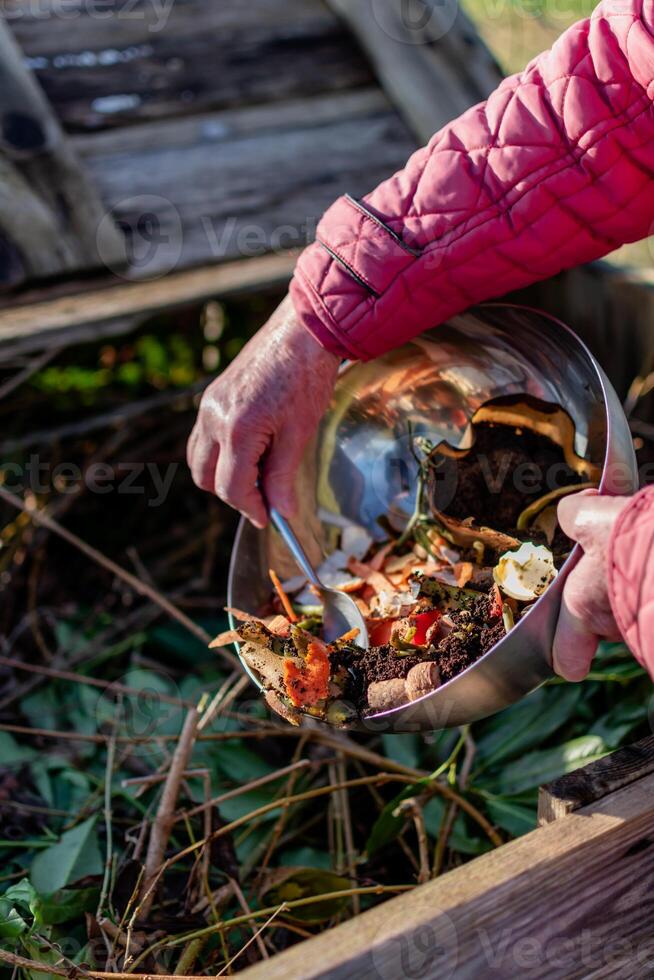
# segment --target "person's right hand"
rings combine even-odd
[[[294,479],[304,451],[330,401],[339,367],[339,357],[321,347],[297,319],[290,297],[286,297],[267,323],[247,344],[228,368],[208,386],[202,398],[197,420],[188,442],[187,457],[194,481],[200,488],[214,493],[246,516],[259,528],[268,522],[267,504],[276,507],[286,518],[293,518],[296,508]]]

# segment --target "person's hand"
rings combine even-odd
[[[287,518],[293,517],[296,509],[294,479],[305,448],[329,403],[339,367],[339,358],[321,347],[297,319],[290,297],[286,297],[267,323],[243,349],[232,363],[204,392],[196,422],[188,443],[187,456],[194,481],[200,488],[214,493],[246,516],[259,528],[268,522],[267,504],[275,507]]]
[[[579,543],[583,550],[582,558],[569,576],[564,587],[561,610],[554,641],[553,658],[554,670],[569,681],[581,681],[588,672],[600,639],[620,640],[621,636],[612,613],[608,592],[608,547],[612,529],[616,518],[629,501],[629,497],[600,497],[594,489],[563,498],[559,504],[558,515],[561,528],[568,537]]]

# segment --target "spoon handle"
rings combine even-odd
[[[270,508],[270,516],[272,523],[283,539],[296,562],[311,584],[322,589],[322,585],[309,559],[295,534],[286,520],[275,508]]]

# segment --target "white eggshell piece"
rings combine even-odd
[[[494,569],[493,576],[495,581],[506,595],[519,601],[530,602],[539,597],[558,574],[554,564],[552,552],[545,546],[526,542],[516,551],[510,551],[502,555]]]

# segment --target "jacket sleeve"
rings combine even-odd
[[[317,241],[301,255],[290,290],[301,321],[326,347],[343,356],[367,359],[389,350],[466,307],[601,256],[624,243],[647,236],[654,218],[654,0],[604,0],[591,16],[568,29],[550,50],[535,58],[521,74],[506,79],[490,97],[441,129],[426,147],[413,154],[406,167],[360,201],[343,196],[326,212],[317,228]]]
[[[642,490],[631,499],[616,521],[609,544],[608,565],[608,583],[611,606],[617,624],[625,640],[638,660],[654,678],[654,485]]]

